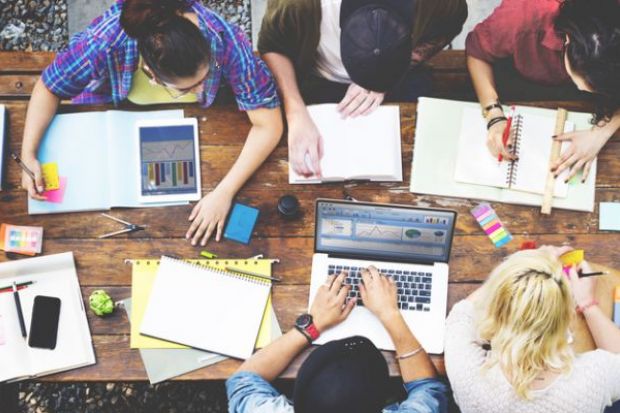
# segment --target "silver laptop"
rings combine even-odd
[[[448,264],[456,219],[456,211],[420,208],[407,206],[320,199],[316,202],[315,242],[309,302],[310,306],[316,293],[328,275],[348,271],[346,283],[351,285],[350,298],[357,297],[358,305],[343,323],[323,333],[316,343],[320,344],[354,335],[367,336],[379,349],[394,350],[394,346],[387,332],[377,318],[365,308],[359,294],[360,270],[372,265],[396,281],[398,290],[398,305],[408,325],[427,352],[436,354],[443,353],[449,270]]]

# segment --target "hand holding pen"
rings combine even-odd
[[[44,193],[45,188],[40,164],[36,158],[29,159],[27,162],[29,166],[15,153],[11,153],[11,158],[19,165],[22,170],[22,187],[28,191],[30,197],[37,200],[46,200],[46,198],[40,194]]]

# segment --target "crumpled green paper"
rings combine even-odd
[[[89,300],[89,305],[91,310],[98,316],[102,317],[111,314],[114,310],[114,303],[112,299],[106,291],[102,290],[96,290],[90,295]]]

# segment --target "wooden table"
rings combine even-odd
[[[470,293],[502,258],[518,249],[522,241],[534,239],[539,245],[568,243],[586,249],[589,260],[615,268],[620,262],[620,239],[616,233],[599,232],[598,227],[598,201],[620,201],[620,162],[617,155],[620,151],[620,143],[616,140],[610,142],[600,154],[596,196],[597,208],[593,214],[556,210],[549,216],[541,216],[538,208],[494,203],[495,210],[516,238],[506,248],[496,249],[468,212],[477,203],[469,200],[412,194],[408,191],[415,131],[416,104],[403,104],[401,110],[404,179],[402,183],[378,184],[358,183],[294,186],[288,184],[287,148],[285,138],[239,194],[238,200],[260,208],[261,215],[249,247],[227,241],[210,243],[206,248],[222,257],[247,257],[259,254],[282,260],[273,271],[285,281],[273,288],[273,301],[280,324],[286,332],[292,327],[295,317],[306,310],[307,305],[314,230],[314,200],[319,197],[341,199],[347,194],[364,201],[397,203],[455,209],[459,212],[450,262],[449,308]],[[8,166],[8,189],[0,193],[0,222],[24,225],[36,225],[45,227],[44,254],[74,251],[84,299],[95,289],[105,288],[116,299],[130,297],[131,268],[123,262],[128,258],[155,258],[165,253],[190,258],[198,257],[201,248],[191,246],[184,238],[191,206],[183,206],[153,209],[114,210],[114,214],[148,226],[146,231],[114,239],[98,240],[96,236],[117,229],[113,223],[100,217],[98,212],[40,216],[28,216],[26,193],[19,189],[20,170],[11,162]],[[97,365],[43,378],[53,382],[124,381],[147,380],[138,352],[129,348],[129,326],[123,311],[117,311],[112,317],[101,319],[88,314],[97,358]],[[198,117],[201,140],[203,194],[212,190],[226,173],[241,150],[250,126],[246,116],[234,107],[215,107],[205,110],[192,105],[184,107],[186,116]],[[19,153],[29,90],[19,95],[1,87],[20,81],[20,75],[0,71],[0,103],[7,105],[10,115],[10,149]],[[240,363],[230,360],[181,376],[179,380],[203,380],[226,379]],[[276,212],[276,200],[284,194],[294,194],[299,198],[304,214],[299,220],[281,221]],[[589,110],[584,104],[573,102],[536,102],[537,106],[555,108],[560,105],[572,110]],[[283,374],[284,378],[293,378],[304,354]],[[63,106],[61,112],[104,109]],[[397,375],[397,368],[391,355],[386,354],[392,373]],[[434,356],[433,360],[440,371],[444,371],[442,356]],[[0,261],[11,259],[0,254]]]
[[[495,249],[467,211],[476,204],[472,201],[410,194],[408,189],[415,119],[415,104],[401,105],[404,182],[393,184],[333,184],[317,186],[292,186],[287,183],[287,148],[284,140],[239,194],[238,199],[262,209],[251,245],[245,246],[228,241],[210,243],[207,249],[221,256],[246,257],[261,253],[282,260],[273,270],[285,281],[274,287],[274,306],[284,330],[290,329],[296,316],[306,310],[314,231],[313,203],[317,197],[341,199],[346,193],[361,201],[389,202],[456,209],[459,213],[450,264],[449,307],[469,293],[508,252],[516,251],[523,239],[534,239],[540,244],[558,244],[567,241],[586,249],[591,260],[609,266],[620,261],[618,234],[598,232],[597,212],[590,214],[557,210],[549,217],[541,216],[536,208],[495,203],[497,212],[516,239],[503,249]],[[105,288],[117,299],[130,296],[131,268],[123,262],[127,258],[158,257],[164,253],[196,258],[201,248],[191,246],[184,238],[191,206],[145,209],[116,210],[115,214],[132,222],[148,224],[146,231],[115,239],[97,240],[96,236],[116,229],[115,224],[99,216],[97,212],[39,216],[28,216],[26,193],[18,189],[21,171],[11,162],[8,171],[9,190],[1,193],[0,221],[23,225],[39,225],[45,228],[44,254],[74,251],[84,298],[94,289]],[[129,325],[121,311],[105,319],[91,317],[90,322],[98,360],[97,365],[49,377],[44,380],[67,381],[142,380],[146,378],[138,353],[129,349]],[[219,107],[205,110],[188,105],[185,116],[198,116],[201,142],[203,193],[212,190],[230,167],[243,145],[249,126],[246,116],[232,107]],[[620,162],[611,154],[619,149],[617,142],[612,142],[601,155],[596,201],[620,200],[617,177],[620,173]],[[10,150],[20,151],[26,103],[5,101],[11,117]],[[304,214],[300,220],[282,221],[276,211],[277,198],[291,192],[299,198]],[[182,377],[186,379],[225,379],[239,363],[227,361]],[[441,357],[435,357],[434,361],[443,370]],[[294,377],[295,367],[286,372],[285,376]],[[76,108],[63,107],[63,111]]]

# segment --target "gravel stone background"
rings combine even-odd
[[[110,383],[64,384],[32,383],[26,382],[19,385],[19,411],[25,413],[156,413],[223,413],[227,411],[227,399],[223,382],[206,382],[202,383],[184,382],[169,382],[152,386],[147,383]],[[0,50],[43,51],[58,51],[67,45],[68,40],[67,7],[66,0],[0,0]],[[250,0],[202,0],[210,7],[222,15],[230,22],[242,27],[249,36],[251,32]]]
[[[0,50],[58,51],[65,47],[68,41],[67,6],[66,0],[0,0]],[[205,4],[223,16],[230,22],[239,26],[251,37],[251,23],[250,0],[202,0]]]

